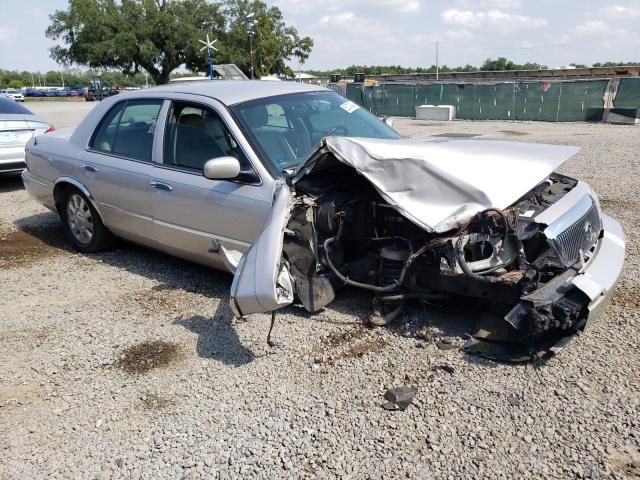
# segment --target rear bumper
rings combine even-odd
[[[48,208],[55,211],[56,209],[53,193],[54,185],[47,181],[39,177],[37,177],[27,170],[24,170],[22,174],[22,178],[25,188],[32,199],[42,204]]]
[[[18,146],[0,149],[0,173],[19,172],[26,168],[25,157],[25,149],[24,145],[18,145]]]

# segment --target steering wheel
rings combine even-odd
[[[330,136],[335,133],[341,131],[343,135],[348,135],[348,130],[346,126],[342,125],[336,125],[335,127],[326,132],[322,137],[326,137]]]

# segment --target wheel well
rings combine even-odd
[[[56,184],[53,191],[54,201],[57,209],[60,214],[61,211],[61,203],[65,192],[69,189],[78,189],[73,185],[66,182],[61,182]]]

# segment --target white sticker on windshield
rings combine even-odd
[[[349,113],[351,113],[359,108],[359,106],[353,102],[352,101],[348,101],[344,103],[339,106],[344,110]]]

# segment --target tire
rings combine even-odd
[[[84,253],[89,253],[107,250],[113,248],[115,241],[114,236],[104,225],[98,213],[85,195],[75,188],[67,188],[62,195],[59,211],[66,232],[75,250]]]

